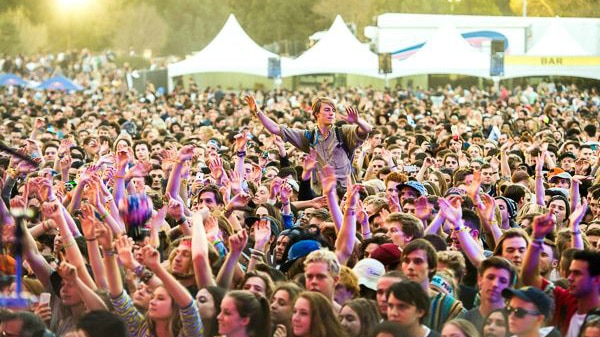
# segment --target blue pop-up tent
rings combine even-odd
[[[0,86],[24,86],[27,84],[22,78],[17,75],[9,73],[4,74],[0,75]]]
[[[51,78],[41,83],[36,89],[43,90],[53,90],[74,91],[78,91],[83,90],[83,87],[75,83],[69,79],[63,76],[59,75]]]

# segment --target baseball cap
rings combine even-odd
[[[570,180],[572,179],[572,175],[560,168],[554,168],[547,173],[548,181],[551,182],[555,179],[561,178]]]
[[[515,296],[525,301],[530,302],[536,305],[538,309],[538,311],[546,317],[550,316],[551,305],[551,301],[549,297],[541,290],[537,288],[533,287],[523,287],[519,289],[507,288],[502,291],[502,296],[508,300]]]
[[[404,183],[402,183],[397,185],[397,189],[400,191],[401,189],[405,187],[409,187],[416,191],[419,195],[420,196],[427,196],[428,194],[426,189],[422,183],[415,181],[408,181]]]
[[[287,261],[281,265],[280,270],[286,272],[296,260],[306,256],[313,251],[318,250],[322,248],[321,244],[318,241],[309,239],[310,240],[302,240],[295,243],[291,246],[288,252]]]
[[[399,248],[395,244],[391,243],[385,243],[381,245],[370,254],[370,257],[381,262],[385,266],[391,266],[400,263],[401,259],[401,252]]]
[[[361,260],[356,264],[352,270],[358,278],[358,283],[368,288],[377,291],[377,282],[380,277],[384,275],[385,271],[385,266],[379,261],[375,259],[371,258],[366,258]]]

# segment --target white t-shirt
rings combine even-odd
[[[567,333],[565,337],[578,337],[581,327],[584,322],[586,315],[585,313],[581,314],[575,313],[572,317],[570,321],[569,326]]]

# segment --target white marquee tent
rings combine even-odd
[[[537,76],[571,76],[587,78],[600,79],[600,59],[589,52],[574,39],[567,31],[559,19],[555,19],[549,26],[544,34],[527,52],[525,56],[507,57],[505,69],[505,78]]]
[[[445,25],[438,29],[420,50],[404,60],[392,60],[393,72],[387,76],[390,78],[423,74],[457,74],[474,76],[488,78],[489,74],[490,60],[489,55],[484,54],[474,49],[460,34],[453,26]]]
[[[240,25],[233,14],[230,14],[225,24],[221,30],[217,35],[205,48],[186,59],[168,66],[169,78],[185,75],[199,73],[214,73],[219,72],[240,73],[268,77],[268,59],[272,57],[279,57],[278,55],[262,48],[252,40]]]
[[[336,73],[360,75],[381,78],[378,72],[378,56],[356,38],[345,24],[342,18],[338,15],[329,29],[317,43],[297,58],[292,60],[282,60],[282,76],[285,77],[310,74],[329,74]]]

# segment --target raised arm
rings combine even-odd
[[[508,152],[509,152],[511,148],[513,143],[512,139],[511,139],[501,146],[500,151],[500,172],[502,177],[506,177],[510,178],[512,175],[510,166],[508,162]]]
[[[83,281],[91,288],[95,291],[96,285],[88,272],[82,255],[76,243],[75,239],[68,226],[65,217],[65,213],[68,214],[61,203],[55,198],[54,200],[45,202],[42,206],[42,212],[45,217],[55,220],[61,234],[61,238],[68,262],[76,266],[78,273]]]
[[[171,196],[178,196],[181,183],[181,174],[183,169],[183,165],[185,161],[191,160],[194,154],[194,149],[192,145],[188,145],[181,148],[177,154],[177,158],[171,170],[169,179],[167,185],[166,189],[166,193],[170,193]]]
[[[108,308],[100,296],[99,296],[84,282],[78,276],[77,272],[77,268],[69,263],[64,262],[58,267],[58,272],[61,277],[63,281],[71,284],[75,286],[78,291],[85,306],[88,311],[97,310],[108,310]]]
[[[107,289],[108,285],[106,278],[106,274],[100,253],[95,231],[95,224],[96,220],[94,215],[94,211],[89,203],[81,206],[81,215],[80,220],[83,233],[86,241],[88,252],[89,261],[91,266],[95,282],[98,288],[103,289]]]
[[[582,250],[584,249],[584,244],[581,231],[579,225],[585,214],[587,210],[587,199],[584,199],[583,203],[578,205],[571,214],[569,218],[569,224],[571,231],[571,248]]]
[[[234,234],[229,237],[229,242],[231,250],[227,255],[223,264],[218,274],[217,279],[217,285],[225,289],[229,289],[231,286],[233,278],[235,268],[239,267],[238,266],[238,261],[241,254],[248,241],[248,237],[247,233],[245,229],[241,230],[241,231]]]
[[[279,125],[265,114],[257,107],[255,98],[249,95],[244,98],[249,107],[251,113],[258,118],[261,123],[270,133],[278,136],[282,135]]]
[[[483,250],[470,234],[469,228],[465,226],[462,218],[461,197],[454,197],[449,201],[443,198],[439,198],[440,211],[446,219],[451,223],[463,250],[469,259],[477,269],[485,258],[483,254]]]
[[[331,166],[327,165],[328,166],[323,167],[319,174],[322,186],[323,193],[327,198],[327,204],[329,208],[337,232],[342,228],[343,215],[337,200],[337,195],[336,191],[337,181],[334,170]]]
[[[360,138],[363,139],[372,131],[372,126],[365,120],[360,117],[357,110],[354,108],[346,105],[346,116],[340,114],[340,118],[351,124],[355,124],[358,125],[357,133]]]
[[[144,264],[162,281],[163,285],[167,291],[173,298],[179,308],[188,308],[193,302],[193,298],[184,286],[179,282],[161,265],[160,256],[159,252],[155,248],[148,246],[143,247],[141,252],[143,257]]]
[[[359,192],[361,189],[361,185],[352,185],[351,177],[348,177],[346,200],[346,208],[343,219],[343,222],[335,242],[335,252],[340,263],[346,265],[353,252],[356,235],[357,208],[359,199]]]
[[[535,171],[535,183],[536,203],[541,206],[545,206],[544,198],[545,194],[545,191],[543,183],[543,177],[542,172],[544,161],[544,157],[547,155],[543,152],[538,155],[536,160]]]
[[[212,268],[209,259],[209,244],[204,224],[204,213],[208,218],[208,209],[205,208],[201,210],[194,212],[192,216],[192,258],[195,278],[198,289],[201,289],[210,286],[214,286],[215,282],[212,273]]]
[[[556,223],[556,219],[552,213],[535,217],[532,223],[532,241],[528,246],[521,268],[520,278],[524,286],[534,286],[541,289],[542,283],[542,279],[539,268],[540,256],[543,249],[543,242],[546,235],[552,231]]]

